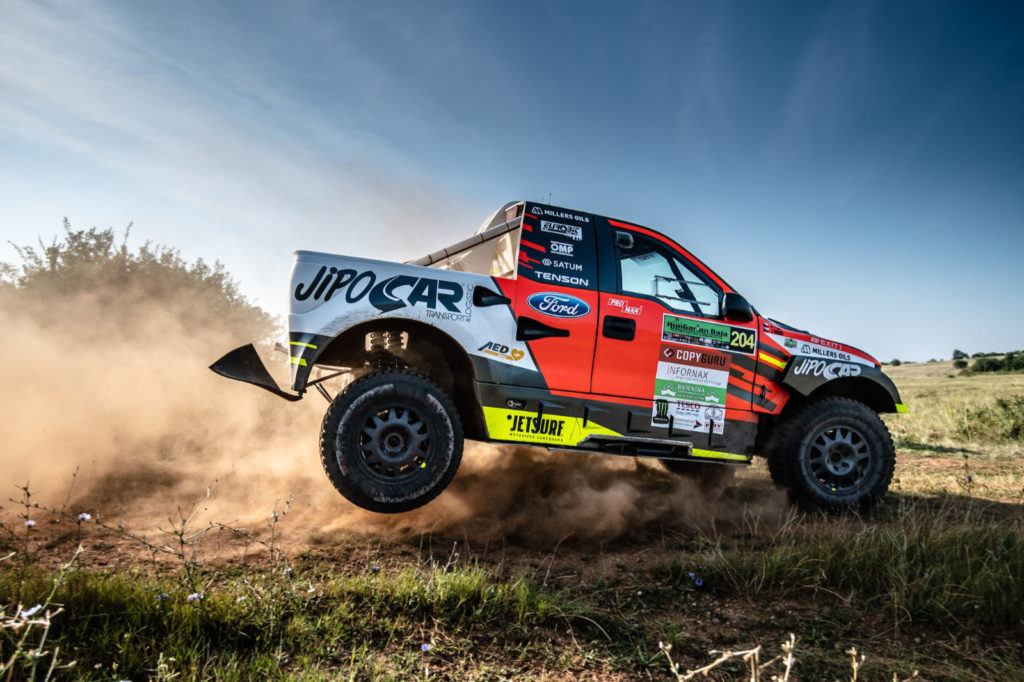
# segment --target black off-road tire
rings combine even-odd
[[[895,460],[894,446],[888,429],[876,413],[864,404],[847,398],[829,397],[809,403],[782,425],[775,447],[767,453],[770,474],[777,484],[788,489],[791,499],[805,509],[832,512],[865,512],[872,508],[887,490],[893,476]]]
[[[370,511],[392,513],[408,511],[424,505],[441,493],[453,478],[460,464],[463,448],[463,430],[457,410],[445,392],[424,376],[407,370],[370,373],[352,382],[331,404],[323,420],[320,439],[321,460],[326,473],[337,490],[351,502]]]

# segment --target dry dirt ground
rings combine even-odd
[[[779,531],[797,524],[823,534],[843,533],[849,521],[800,517],[772,484],[762,460],[739,470],[724,493],[712,500],[692,481],[671,474],[655,461],[469,444],[458,475],[444,495],[420,510],[396,516],[375,515],[353,507],[335,492],[319,468],[314,439],[321,408],[279,416],[277,404],[254,403],[249,416],[233,422],[216,413],[189,412],[169,431],[166,422],[152,424],[150,432],[89,431],[84,421],[66,435],[62,430],[49,477],[46,460],[24,460],[25,478],[9,473],[0,519],[13,533],[15,549],[28,548],[38,565],[55,567],[82,543],[81,567],[95,572],[136,567],[146,572],[169,573],[182,567],[176,550],[215,573],[267,569],[270,543],[284,552],[290,565],[341,574],[442,565],[479,566],[499,580],[528,571],[544,586],[572,592],[652,633],[676,633],[678,660],[694,666],[708,662],[708,649],[762,645],[773,654],[792,631],[808,657],[833,659],[841,670],[852,641],[872,655],[878,677],[913,660],[941,680],[950,658],[968,666],[994,644],[1020,648],[1014,633],[956,631],[906,621],[895,629],[889,614],[834,593],[792,591],[767,599],[706,583],[700,587],[665,578],[669,566],[699,576],[701,557],[712,548],[759,550]],[[902,504],[961,506],[988,517],[1019,519],[1024,488],[1024,454],[1016,444],[989,448],[955,440],[945,405],[972,389],[989,396],[988,379],[960,380],[943,367],[926,372],[914,367],[897,378],[922,422],[892,427],[898,444],[896,477],[881,514]],[[530,676],[549,679],[615,678],[617,666],[596,665],[593,653],[570,632],[556,632],[550,645],[566,652],[563,666],[533,670]],[[244,440],[206,436],[216,429],[248,434]],[[27,480],[31,496],[26,509],[19,486]],[[77,478],[68,462],[83,462]],[[489,645],[482,643],[477,654],[486,658]],[[631,662],[623,679],[637,676]],[[44,429],[37,438],[56,439]]]
[[[700,575],[702,553],[715,546],[755,551],[786,525],[803,524],[824,533],[843,532],[848,521],[804,518],[787,505],[785,495],[772,485],[762,461],[738,471],[729,488],[716,500],[707,499],[693,483],[670,474],[655,462],[519,450],[496,454],[490,449],[482,455],[525,459],[510,470],[529,469],[529,476],[489,478],[495,467],[474,465],[470,451],[464,471],[437,505],[400,518],[366,514],[336,500],[344,513],[336,516],[298,498],[275,520],[269,514],[243,519],[224,515],[215,489],[197,491],[197,503],[167,504],[162,517],[153,516],[153,503],[169,483],[152,471],[140,476],[120,474],[69,498],[66,515],[30,509],[37,522],[30,535],[39,563],[55,566],[81,542],[83,568],[100,571],[133,567],[158,574],[179,570],[182,561],[168,553],[182,538],[207,571],[266,570],[269,541],[287,555],[290,566],[353,575],[375,566],[382,571],[398,571],[410,566],[479,566],[498,579],[509,579],[526,569],[543,585],[585,595],[588,601],[653,632],[674,631],[684,643],[675,645],[675,659],[692,668],[710,662],[709,650],[763,645],[773,656],[791,631],[797,633],[801,654],[828,668],[843,670],[851,643],[872,655],[869,671],[908,674],[908,650],[916,667],[932,671],[933,679],[944,679],[950,657],[969,669],[972,655],[982,660],[993,644],[1013,647],[1014,633],[956,633],[926,624],[904,623],[895,629],[888,615],[829,592],[786,593],[770,599],[718,589],[714,584],[679,588],[679,580],[666,582],[666,566],[672,564]],[[528,677],[542,679],[636,679],[635,669],[619,672],[595,663],[593,653],[570,631],[548,633],[550,647],[567,652],[559,666],[528,669]],[[956,484],[962,461],[901,451],[898,466],[905,477]],[[1019,504],[967,497],[951,489],[942,504],[971,504],[991,515],[1019,515]],[[438,660],[434,672],[454,680],[467,673],[459,664]],[[474,646],[481,661],[506,655],[485,643]],[[927,504],[927,497],[893,493],[882,507],[911,499]],[[482,485],[491,491],[489,506],[474,495]],[[93,519],[79,524],[72,517],[86,508]]]

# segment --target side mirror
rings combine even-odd
[[[728,292],[724,294],[722,302],[722,315],[727,321],[731,321],[743,323],[752,321],[754,318],[754,312],[750,303],[740,294],[733,292]]]
[[[632,234],[624,231],[615,231],[615,246],[623,250],[628,250],[634,248],[634,239]]]

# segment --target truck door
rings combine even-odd
[[[524,214],[517,269],[517,280],[512,305],[517,321],[517,339],[528,344],[548,389],[586,393],[590,388],[598,315],[595,217],[567,209],[528,203]]]
[[[726,419],[750,423],[750,393],[736,390],[736,382],[753,362],[757,333],[756,320],[740,324],[722,320],[719,307],[727,285],[693,258],[652,231],[609,220],[615,277],[606,277],[599,298],[599,327],[593,372],[592,393],[633,400],[650,410],[650,418],[642,425],[633,424],[634,429],[657,437],[690,435],[696,447],[711,447],[730,441]]]

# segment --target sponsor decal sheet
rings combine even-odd
[[[698,432],[712,432],[720,435],[724,433],[725,407],[730,361],[728,354],[713,350],[674,346],[662,343],[660,349],[655,381],[654,412],[651,425],[667,426],[671,420],[674,429]]]
[[[673,429],[722,435],[724,431],[726,397],[731,364],[730,352],[753,353],[756,348],[755,330],[666,314],[663,318],[662,334],[655,383],[654,407],[652,426],[668,426],[671,422]]]

